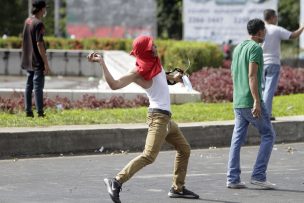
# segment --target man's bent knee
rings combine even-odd
[[[191,152],[191,148],[190,145],[186,145],[182,147],[177,150],[179,153],[185,157],[190,157]]]
[[[146,160],[146,164],[151,164],[155,161],[158,154],[159,153],[155,153],[154,151],[154,153],[150,151],[147,151],[145,150],[142,155],[142,158]]]

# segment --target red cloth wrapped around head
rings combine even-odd
[[[159,57],[153,56],[152,48],[153,44],[153,38],[149,36],[138,36],[133,42],[133,48],[130,54],[135,56],[136,58],[136,70],[138,74],[142,76],[145,80],[150,80],[156,75],[161,72],[161,65]]]

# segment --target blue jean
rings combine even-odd
[[[266,108],[270,116],[272,115],[272,103],[275,92],[276,91],[279,79],[280,71],[280,65],[278,64],[266,64],[264,65],[263,74],[262,86],[263,90],[263,101],[265,102]]]
[[[259,150],[257,157],[252,174],[251,178],[255,180],[262,181],[266,181],[266,173],[267,167],[270,157],[275,139],[275,133],[268,114],[265,107],[264,102],[261,105],[262,112],[262,116],[259,118],[254,118],[251,112],[251,108],[238,108],[234,109],[235,117],[235,124],[231,142],[228,165],[227,178],[227,182],[232,183],[238,183],[241,181],[240,176],[241,172],[240,163],[240,154],[241,146],[245,143],[249,124],[250,123],[256,128],[257,128],[261,137],[261,142]]]
[[[27,71],[27,78],[25,92],[25,110],[27,114],[31,114],[32,112],[32,93],[34,89],[35,97],[35,103],[38,115],[39,114],[40,115],[44,113],[43,108],[43,91],[45,79],[45,77],[42,69],[38,71]]]

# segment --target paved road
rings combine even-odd
[[[192,151],[186,186],[200,195],[202,199],[196,200],[172,199],[167,198],[167,193],[170,186],[174,155],[174,151],[161,152],[155,163],[145,168],[137,174],[128,182],[124,184],[120,199],[125,203],[187,203],[192,202],[231,203],[246,202],[259,203],[282,202],[299,203],[304,201],[304,143],[297,143],[293,144],[287,144],[275,145],[268,171],[268,179],[278,185],[278,190],[262,190],[255,186],[249,185],[249,189],[233,190],[225,188],[225,176],[229,148],[204,149]],[[106,203],[111,202],[102,180],[106,177],[112,176],[116,173],[130,160],[137,155],[133,154],[105,155],[93,155],[62,157],[58,157],[0,160],[0,203],[31,202],[69,202],[73,203],[92,202]],[[242,147],[242,181],[248,182],[258,147]]]

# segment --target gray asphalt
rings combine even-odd
[[[121,200],[125,203],[135,203],[139,202],[148,203],[177,203],[200,202],[234,203],[243,202],[255,203],[272,202],[285,202],[299,203],[304,201],[304,165],[303,161],[304,149],[304,143],[285,144],[275,145],[268,170],[268,180],[277,184],[278,190],[263,190],[248,183],[258,148],[254,147],[243,147],[241,156],[242,168],[242,180],[248,184],[248,188],[239,190],[225,188],[226,176],[226,165],[228,157],[228,148],[216,148],[193,150],[191,155],[186,183],[187,188],[201,195],[199,200],[169,199],[167,193],[171,185],[174,155],[175,151],[165,151],[160,153],[156,161],[151,165],[146,167],[138,173],[124,185],[121,194]],[[139,153],[135,153],[123,154],[109,154],[74,156],[67,156],[21,159],[0,160],[0,203],[31,202],[100,202],[104,203],[111,202],[103,182],[103,178],[114,176],[124,165]]]

